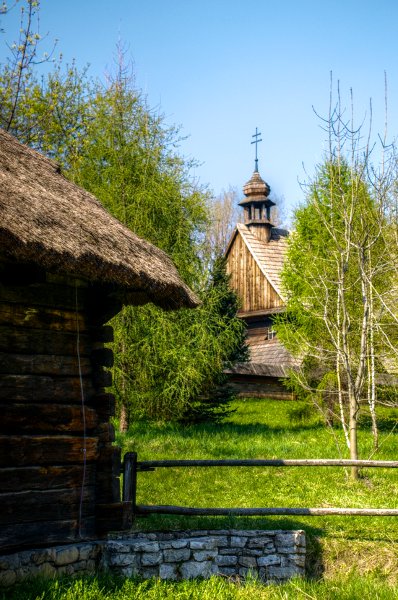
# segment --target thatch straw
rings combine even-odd
[[[108,213],[96,198],[65,178],[56,163],[20,143],[12,136],[0,129],[0,254],[9,259],[35,264],[51,272],[67,274],[94,282],[117,285],[127,298],[129,292],[142,292],[147,299],[165,308],[194,307],[198,302],[194,294],[181,280],[173,263],[164,252],[137,236]]]

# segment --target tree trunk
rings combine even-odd
[[[124,402],[122,402],[120,414],[120,418],[119,429],[121,433],[125,433],[128,431],[129,423],[128,411],[126,406]]]
[[[358,406],[357,402],[353,393],[349,393],[349,401],[350,413],[349,422],[350,444],[350,460],[358,460],[358,451],[357,428],[357,424]],[[358,467],[353,466],[355,467],[351,467],[351,475],[352,479],[357,480],[359,477],[359,471]]]

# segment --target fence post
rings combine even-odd
[[[124,460],[123,489],[123,502],[131,502],[131,507],[132,513],[133,519],[136,512],[136,502],[137,480],[137,453],[133,452],[125,453]]]

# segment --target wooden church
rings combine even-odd
[[[273,317],[285,309],[280,277],[287,245],[288,231],[274,226],[271,220],[271,208],[276,204],[269,198],[270,187],[261,177],[258,171],[258,160],[256,151],[255,169],[251,178],[243,187],[245,198],[240,204],[244,212],[244,224],[238,223],[229,243],[225,253],[231,285],[238,295],[242,306],[238,314],[245,322],[247,329],[246,339],[249,347],[250,357],[247,363],[237,364],[229,371],[231,382],[240,396],[270,397],[280,399],[289,399],[293,396],[282,383],[288,369],[297,365],[296,361],[277,338],[273,326]]]

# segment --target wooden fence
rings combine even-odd
[[[164,460],[138,461],[137,453],[126,453],[122,467],[123,477],[123,501],[130,502],[133,516],[141,516],[158,513],[164,514],[206,516],[220,515],[227,516],[258,516],[281,515],[303,515],[308,516],[331,515],[382,516],[398,516],[398,509],[382,508],[342,508],[338,507],[314,508],[273,507],[253,508],[200,508],[166,505],[140,505],[136,504],[137,490],[137,473],[153,471],[157,468],[252,467],[336,467],[379,468],[398,468],[398,461],[349,460],[337,459],[274,459],[236,460],[232,459],[224,460]]]

